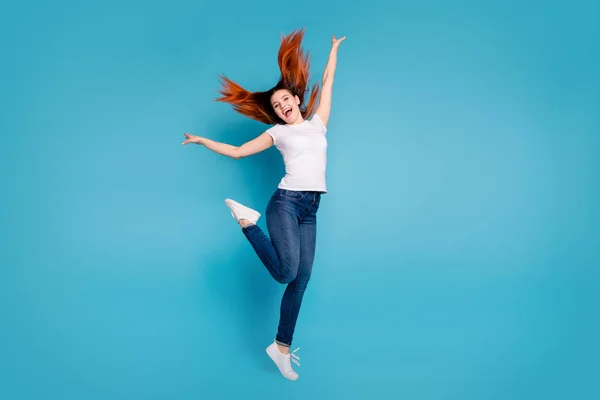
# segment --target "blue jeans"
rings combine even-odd
[[[316,216],[321,197],[321,192],[307,191],[293,191],[282,189],[277,189],[268,203],[266,213],[266,220],[270,238],[266,236],[262,229],[256,225],[250,225],[241,229],[272,277],[278,282],[287,285],[281,302],[279,326],[275,340],[280,344],[286,346],[291,346],[295,328],[304,293],[311,275],[315,252],[316,238]]]

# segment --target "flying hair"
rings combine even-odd
[[[304,104],[305,96],[308,92],[308,84],[310,76],[310,59],[309,54],[304,52],[302,46],[302,41],[304,34],[304,29],[300,29],[282,37],[278,54],[278,63],[281,75],[276,85],[267,91],[257,92],[250,92],[237,83],[220,74],[221,88],[218,92],[222,95],[215,100],[230,104],[234,110],[251,119],[268,124],[284,123],[274,111],[270,102],[270,98],[275,91],[285,88],[300,99],[300,111],[304,119],[310,118],[316,109],[318,96],[320,89],[319,84],[313,84],[306,106]]]

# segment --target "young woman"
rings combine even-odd
[[[256,224],[262,214],[231,199],[224,200],[231,214],[241,227],[244,234],[271,275],[276,281],[287,285],[281,303],[278,330],[274,342],[265,349],[284,377],[295,381],[298,377],[290,362],[298,363],[299,357],[290,348],[303,296],[311,275],[315,252],[316,236],[316,217],[322,194],[327,193],[325,176],[327,143],[326,134],[331,105],[332,90],[339,46],[345,37],[338,39],[333,36],[329,58],[323,75],[318,108],[316,102],[319,92],[318,84],[313,86],[307,106],[303,106],[309,75],[309,59],[301,47],[304,29],[282,38],[278,56],[281,77],[276,86],[265,92],[250,93],[229,79],[222,77],[221,97],[216,100],[230,103],[235,110],[248,117],[273,126],[254,139],[238,147],[185,133],[186,140],[182,144],[197,143],[217,153],[237,159],[259,153],[274,145],[282,153],[286,172],[266,207],[266,221],[270,238]]]

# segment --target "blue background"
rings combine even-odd
[[[4,6],[0,21],[0,134],[0,222],[0,399],[365,399],[599,399],[598,364],[600,249],[598,199],[600,192],[600,8],[597,2],[418,2],[212,2],[170,1],[165,3],[115,0],[91,3],[38,1]],[[322,199],[314,273],[303,303],[294,345],[301,347],[300,381],[290,382],[281,377],[263,351],[274,338],[282,286],[271,279],[222,202],[227,196],[263,211],[285,170],[276,148],[246,159],[234,161],[197,146],[180,146],[186,131],[238,146],[266,129],[216,102],[219,72],[253,90],[269,89],[279,77],[276,59],[280,35],[305,26],[305,48],[312,53],[312,83],[320,80],[333,34],[347,37],[340,48],[329,131],[328,194]]]

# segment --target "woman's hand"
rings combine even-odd
[[[199,145],[203,144],[203,138],[198,136],[193,135],[186,133],[183,135],[187,138],[186,139],[183,143],[182,141],[182,145],[185,145],[190,143],[201,144]]]
[[[345,36],[337,40],[334,34],[332,37],[332,49],[337,49],[342,41],[346,39],[346,37]]]

